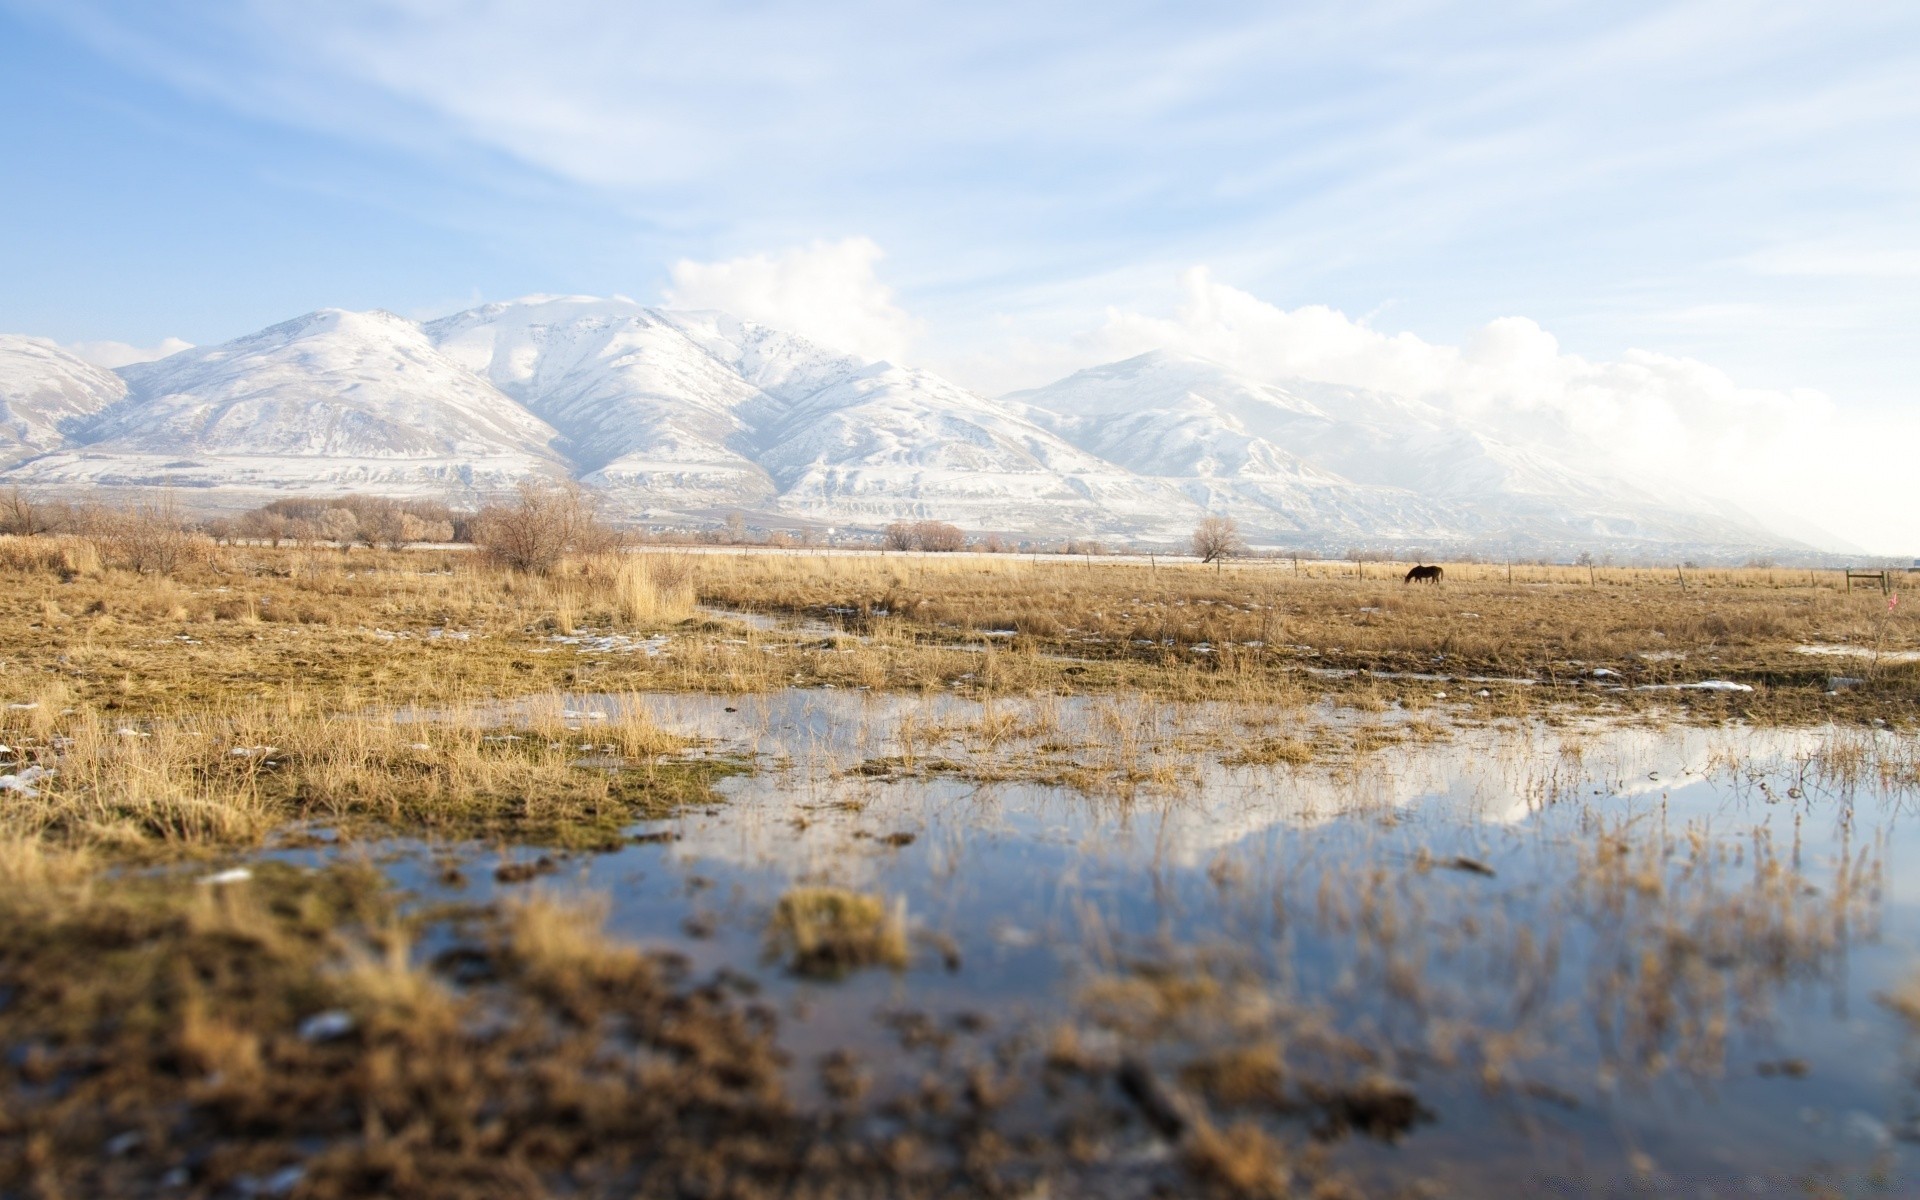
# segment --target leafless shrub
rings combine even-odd
[[[937,552],[956,552],[965,548],[965,534],[961,529],[949,523],[934,521],[924,521],[916,524],[916,535],[920,550]]]
[[[1236,522],[1230,517],[1214,515],[1203,519],[1192,533],[1192,547],[1195,554],[1204,563],[1218,561],[1244,552],[1246,547],[1240,536]]]
[[[292,535],[290,519],[279,513],[261,509],[245,513],[234,520],[233,525],[236,536],[246,539],[267,542],[276,548]]]
[[[36,501],[27,495],[17,484],[10,490],[4,501],[0,501],[0,534],[9,534],[19,536],[35,536],[51,531],[51,515]]]
[[[352,543],[361,532],[359,517],[352,511],[345,508],[330,508],[323,511],[314,524],[320,537],[328,541],[339,543]]]
[[[144,574],[170,575],[188,565],[204,565],[212,561],[216,550],[211,538],[187,525],[169,493],[149,501],[143,501],[98,520],[101,529],[94,536],[104,558],[119,566]]]
[[[557,485],[549,482],[531,480],[520,483],[512,500],[484,507],[472,520],[472,540],[496,562],[511,569],[549,574],[570,554],[603,554],[618,550],[621,539],[618,532],[599,519],[595,494],[577,484]]]

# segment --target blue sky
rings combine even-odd
[[[1557,416],[1564,436],[1761,507],[1773,503],[1879,550],[1920,550],[1920,516],[1893,482],[1920,423],[1920,7],[1909,3],[1475,3],[636,4],[457,0],[203,3],[0,0],[0,328],[75,341],[217,341],[325,304],[425,315],[534,292],[585,292],[727,305],[865,350],[924,363],[991,392],[1157,343],[1199,349],[1264,372],[1439,392],[1480,413]],[[1812,488],[1807,455],[1865,464],[1867,482]]]

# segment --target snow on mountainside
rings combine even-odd
[[[15,335],[0,335],[0,466],[65,445],[70,427],[123,398],[127,389],[120,377],[86,362],[48,340]]]
[[[860,368],[859,361],[831,354],[791,336],[715,314],[661,312],[619,299],[535,297],[509,304],[489,305],[430,323],[425,331],[449,357],[484,377],[558,429],[574,466],[592,482],[653,500],[663,507],[770,504],[777,491],[755,456],[755,422],[775,418],[788,397],[809,393]]]
[[[903,515],[932,516],[987,528],[1068,530],[1143,529],[1162,524],[1169,496],[1095,456],[1079,450],[1000,404],[964,390],[932,374],[880,363],[800,401],[762,435],[766,447],[760,457],[780,487],[786,509],[825,519],[872,524]]]
[[[239,507],[283,490],[432,493],[470,502],[530,474],[572,475],[604,489],[615,513],[706,522],[729,510],[866,528],[926,516],[980,530],[1180,539],[1204,512],[1230,513],[1253,540],[1337,547],[1358,542],[1653,546],[1788,546],[1730,507],[1644,484],[1497,438],[1438,408],[1415,400],[1312,383],[1269,384],[1202,359],[1160,352],[1082,371],[1046,387],[992,400],[922,370],[860,360],[722,313],[659,310],[619,298],[530,297],[418,324],[388,313],[323,310],[229,342],[105,373],[36,338],[0,337],[0,481],[59,488],[170,483],[205,489],[206,504]]]
[[[165,479],[190,486],[454,488],[503,484],[533,472],[564,473],[564,464],[550,449],[556,433],[518,404],[437,351],[417,325],[392,314],[322,310],[221,345],[197,348],[119,370],[129,389],[125,398],[78,427],[68,450],[24,464],[13,472],[27,482],[155,483]]]
[[[1721,505],[1667,491],[1663,494],[1500,441],[1424,402],[1324,384],[1271,385],[1204,359],[1164,351],[1082,371],[1042,388],[1010,395],[1006,401],[1072,443],[1139,473],[1171,483],[1209,509],[1230,513],[1253,530],[1279,536],[1316,533],[1401,539],[1515,539],[1557,543],[1613,539],[1754,544],[1783,541]]]
[[[1156,509],[1128,474],[1077,450],[998,404],[927,373],[862,362],[781,332],[715,313],[662,311],[621,300],[535,297],[476,309],[430,323],[425,331],[448,356],[486,378],[557,428],[578,470],[630,511],[662,511],[746,507],[845,523],[882,524],[902,516],[937,516],[995,528],[1110,529],[1150,518]]]

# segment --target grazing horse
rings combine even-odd
[[[1417,565],[1406,574],[1403,583],[1409,584],[1416,581],[1438,583],[1443,579],[1444,573],[1443,568],[1437,565],[1429,566]]]

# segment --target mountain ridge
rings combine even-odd
[[[1383,543],[1800,548],[1728,505],[1508,442],[1420,400],[1298,380],[1262,381],[1200,357],[1160,350],[1076,372],[1043,387],[987,398],[923,369],[865,360],[726,313],[655,308],[620,297],[534,296],[417,322],[385,312],[321,309],[223,343],[105,372],[39,338],[0,336],[0,482],[56,489],[174,485],[195,489],[207,505],[233,507],[254,496],[357,488],[481,499],[528,475],[578,478],[603,489],[615,513],[636,519],[698,523],[735,509],[776,521],[873,528],[897,519],[934,518],[1001,533],[1177,540],[1206,512],[1235,516],[1252,539],[1281,544]]]

